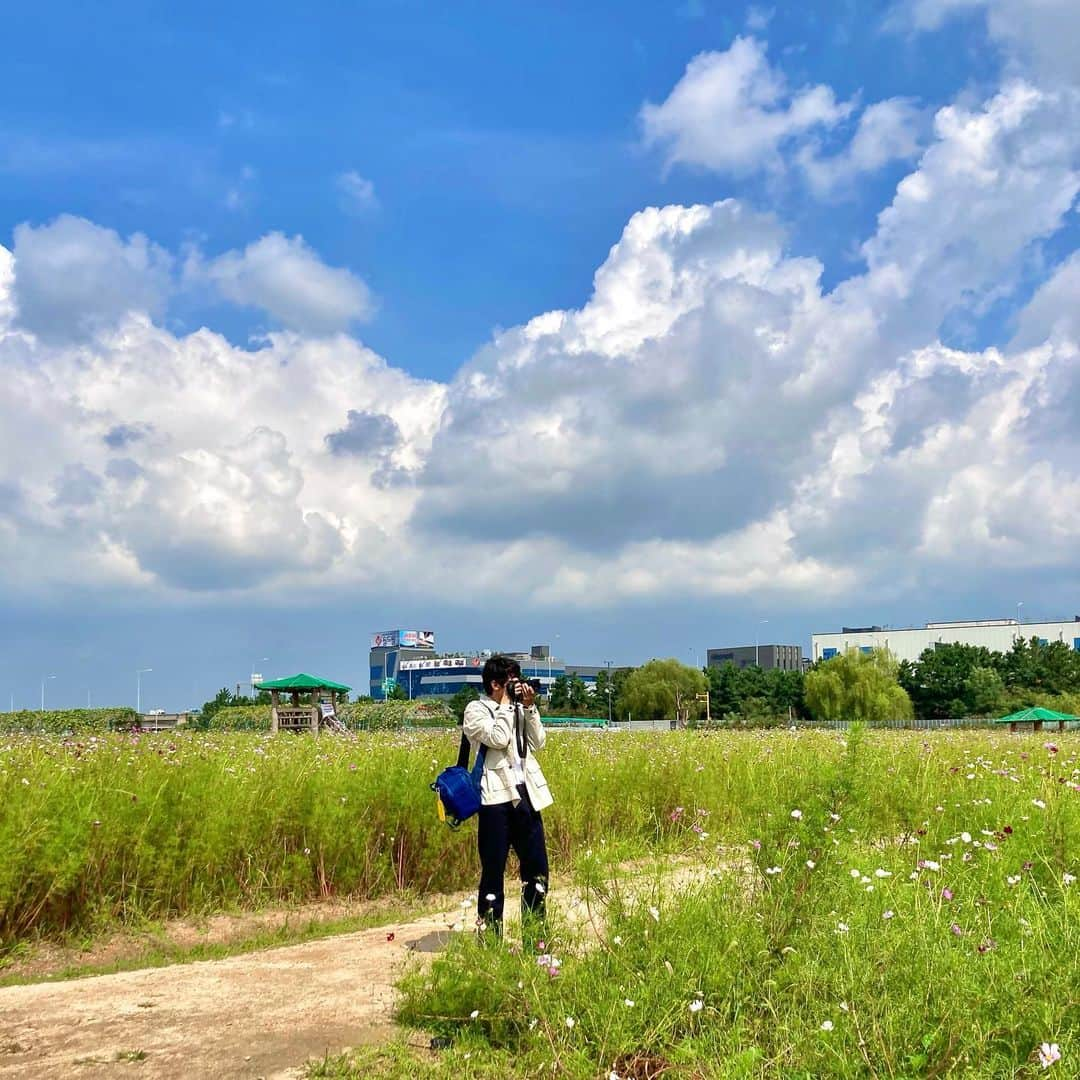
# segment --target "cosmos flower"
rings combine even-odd
[[[1047,1069],[1061,1059],[1061,1054],[1057,1043],[1044,1043],[1039,1047],[1038,1054],[1039,1062],[1042,1068]]]

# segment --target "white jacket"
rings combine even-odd
[[[463,731],[475,755],[482,744],[488,746],[481,783],[482,805],[492,805],[510,802],[517,804],[520,800],[514,776],[514,767],[517,757],[514,733],[515,706],[508,702],[500,704],[486,697],[468,704],[464,714]],[[546,735],[537,708],[522,709],[528,752],[525,759],[525,784],[533,809],[540,811],[551,805],[553,800],[543,773],[533,753],[545,745]]]

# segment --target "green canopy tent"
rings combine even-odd
[[[338,693],[348,693],[352,687],[302,672],[293,676],[259,683],[256,688],[271,691],[271,732],[310,730],[317,735],[323,724],[335,730],[345,730],[336,718],[337,698]],[[282,691],[290,692],[291,696],[291,706],[281,706],[280,695]],[[329,710],[325,712],[318,699],[322,694],[330,694]],[[300,694],[310,694],[310,704],[301,705]]]
[[[1016,732],[1020,723],[1032,723],[1034,732],[1042,730],[1045,721],[1056,721],[1058,725],[1058,730],[1064,730],[1065,721],[1078,721],[1078,717],[1042,707],[1032,707],[1016,711],[993,722],[1001,724],[1008,723],[1012,732]]]

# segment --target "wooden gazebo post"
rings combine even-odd
[[[279,699],[279,692],[276,688],[271,691],[271,725],[270,729],[272,734],[277,734],[279,730],[279,719],[278,715]]]

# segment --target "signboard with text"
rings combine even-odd
[[[414,648],[435,649],[435,633],[430,630],[412,630],[401,629],[374,633],[371,638],[371,648]]]

